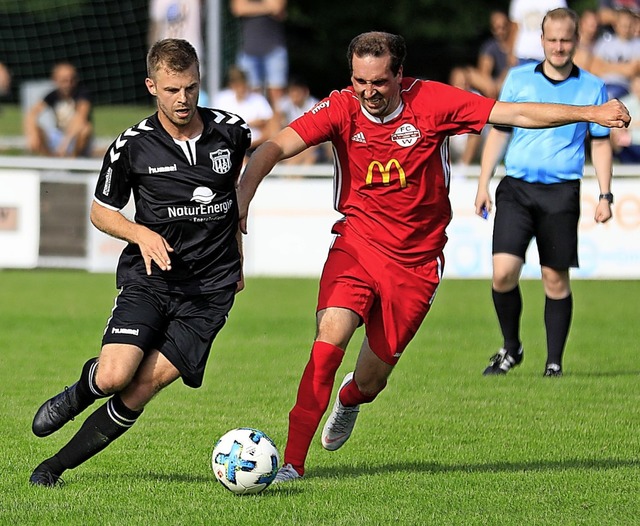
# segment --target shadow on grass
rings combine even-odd
[[[447,473],[499,473],[522,472],[539,472],[581,470],[593,470],[597,471],[621,468],[640,468],[640,460],[601,459],[591,460],[570,459],[557,461],[507,462],[480,463],[474,464],[442,464],[435,462],[392,463],[375,466],[348,466],[317,468],[311,468],[304,479],[332,479],[344,477],[352,478],[397,472],[405,474],[410,473],[440,474]],[[157,482],[207,484],[220,485],[213,477],[181,473],[148,473],[125,473],[110,475],[121,478],[127,478]],[[278,494],[287,493],[298,493],[302,488],[299,482],[294,482],[290,484],[280,484],[272,485],[269,490],[255,496],[266,495],[276,490]]]
[[[111,474],[108,476],[125,479],[132,479],[136,481],[144,480],[153,482],[164,483],[177,483],[210,484],[214,487],[219,487],[223,489],[222,485],[212,476],[205,476],[182,473],[157,473],[153,472],[139,473],[125,472],[127,473]],[[275,491],[279,494],[293,494],[302,491],[296,482],[292,484],[278,484],[269,486],[267,491],[258,494],[240,495],[244,498],[255,498],[267,496]],[[103,475],[95,475],[95,479],[102,479]]]
[[[640,460],[601,459],[593,460],[576,460],[517,462],[501,462],[470,464],[441,464],[434,462],[427,462],[384,464],[377,466],[349,467],[351,466],[311,469],[306,478],[358,477],[363,476],[397,472],[406,473],[426,473],[430,474],[453,473],[491,473],[560,471],[575,470],[606,470],[620,468],[640,468]]]

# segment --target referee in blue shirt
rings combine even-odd
[[[489,182],[507,146],[505,161],[506,175],[496,189],[496,211],[493,235],[493,267],[492,292],[494,305],[504,340],[502,348],[492,357],[484,375],[502,375],[523,361],[523,347],[520,338],[520,323],[522,304],[519,280],[527,249],[532,239],[536,238],[546,299],[544,316],[547,339],[547,360],[543,376],[561,376],[563,353],[571,322],[573,305],[570,283],[569,268],[578,266],[577,235],[580,210],[580,181],[583,175],[586,134],[590,135],[591,156],[600,188],[600,194],[594,220],[602,224],[611,218],[613,198],[610,189],[612,173],[612,154],[608,129],[596,124],[578,123],[549,129],[492,128],[487,137],[481,161],[481,171],[475,205],[478,216],[491,211]],[[607,101],[605,85],[601,80],[574,65],[572,61],[578,40],[578,15],[570,9],[560,8],[548,12],[543,21],[541,41],[545,57],[544,61],[514,68],[508,73],[499,100],[511,102],[548,102],[578,105],[597,105]]]

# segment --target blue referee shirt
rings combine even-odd
[[[527,182],[549,184],[582,178],[585,159],[585,140],[588,131],[593,138],[604,138],[609,136],[609,129],[600,125],[581,122],[549,129],[527,129],[514,127],[504,160],[507,175]],[[511,69],[504,82],[499,100],[507,102],[542,102],[578,105],[596,105],[608,101],[604,83],[597,77],[575,66],[568,78],[563,81],[554,81],[545,76],[542,70],[542,64],[530,63]]]

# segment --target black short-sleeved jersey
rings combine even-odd
[[[241,170],[245,153],[251,142],[251,134],[245,122],[238,116],[221,110],[197,108],[205,125],[201,137],[188,141],[176,141],[164,130],[156,114],[123,132],[107,150],[93,198],[100,204],[112,210],[120,210],[127,204],[132,191],[135,205],[135,221],[162,235],[174,250],[170,255],[172,266],[171,271],[160,271],[154,263],[151,276],[147,276],[143,259],[138,245],[128,244],[121,254],[117,269],[117,287],[135,283],[153,287],[159,290],[192,293],[206,293],[237,282],[240,277],[240,260],[236,237],[238,226],[238,212],[235,184]]]

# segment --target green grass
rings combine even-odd
[[[154,107],[150,105],[107,105],[103,106],[94,106],[93,113],[96,137],[112,139],[124,130],[136,123],[155,111]],[[10,105],[0,104],[0,134],[6,136],[18,136],[22,135],[22,121],[23,115],[19,105]]]
[[[627,525],[640,523],[639,433],[640,403],[637,318],[640,281],[574,281],[574,321],[565,361],[566,375],[560,379],[542,379],[545,354],[541,287],[538,281],[523,282],[525,362],[506,377],[482,377],[481,372],[500,343],[487,281],[444,281],[430,315],[376,402],[362,409],[353,438],[338,452],[325,452],[316,437],[309,454],[306,479],[295,484],[271,487],[259,496],[237,497],[221,488],[210,471],[210,456],[215,440],[230,428],[250,425],[266,431],[284,450],[288,416],[314,332],[315,280],[249,279],[213,349],[202,389],[192,390],[177,382],[151,402],[138,424],[106,450],[77,469],[65,473],[66,486],[53,489],[31,487],[26,481],[35,465],[58,450],[78,428],[83,416],[53,435],[40,440],[29,432],[33,413],[44,400],[75,380],[85,359],[98,353],[100,336],[114,296],[114,276],[62,271],[0,271],[0,440],[3,468],[0,483],[0,524],[166,525],[389,525]],[[337,379],[353,367],[361,335],[357,333]]]

